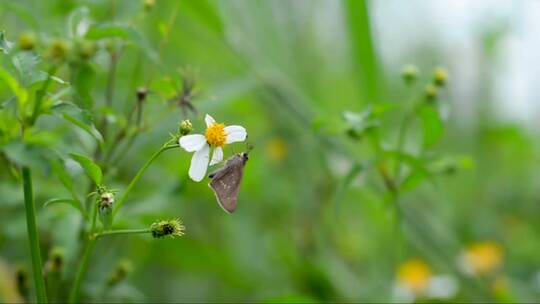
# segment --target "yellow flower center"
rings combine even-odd
[[[406,286],[409,290],[415,294],[421,293],[427,288],[431,275],[431,271],[428,265],[426,265],[423,261],[415,259],[407,261],[401,265],[398,271],[397,277],[398,281]]]
[[[207,141],[210,146],[217,147],[221,147],[225,144],[226,140],[225,125],[223,124],[217,123],[213,123],[206,129],[205,136]]]

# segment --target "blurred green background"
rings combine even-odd
[[[189,114],[197,134],[204,129],[203,115],[207,112],[223,123],[245,125],[254,148],[246,168],[237,211],[230,216],[220,209],[206,181],[194,184],[187,175],[191,154],[178,149],[165,152],[148,171],[119,213],[117,226],[127,228],[148,227],[155,219],[180,217],[187,229],[184,238],[155,240],[148,236],[118,236],[99,240],[82,288],[85,301],[160,302],[343,302],[430,301],[535,302],[540,300],[540,156],[535,103],[539,94],[529,93],[539,72],[538,61],[515,60],[538,52],[538,35],[534,36],[535,17],[528,10],[540,9],[536,1],[497,2],[494,15],[486,14],[489,1],[458,5],[451,1],[407,1],[235,1],[150,1],[0,0],[0,27],[8,40],[17,42],[22,32],[31,31],[45,41],[55,36],[69,40],[70,27],[81,31],[119,26],[133,30],[128,37],[116,37],[124,44],[117,63],[109,132],[119,129],[135,102],[135,88],[149,85],[143,116],[144,132],[135,139],[131,148],[122,150],[105,176],[106,184],[121,192],[139,168],[169,137],[185,114],[166,102],[175,96],[185,68],[195,75],[197,93],[193,102],[199,115]],[[343,131],[342,111],[363,111],[368,105],[399,104],[423,92],[424,86],[406,87],[401,78],[402,65],[414,63],[420,68],[419,84],[430,80],[434,66],[445,66],[450,74],[448,86],[440,92],[439,101],[446,122],[444,136],[431,153],[459,159],[462,166],[446,174],[438,174],[400,197],[402,237],[398,236],[382,182],[372,168],[348,178],[354,163],[374,158],[366,141],[352,142]],[[0,298],[7,302],[17,298],[14,276],[17,269],[30,267],[21,185],[3,152],[0,159]],[[69,289],[80,252],[80,213],[68,206],[42,207],[45,200],[69,194],[49,169],[34,170],[38,219],[44,260],[54,246],[62,248],[66,254],[65,289]],[[110,63],[107,56],[108,39],[101,39],[84,79],[71,79],[67,65],[58,71],[57,76],[72,82],[83,81],[94,111],[102,115]],[[47,114],[38,124],[49,131],[46,142],[61,154],[75,152],[90,155],[94,149],[90,136]],[[396,110],[383,118],[382,144],[394,145],[404,111]],[[129,264],[127,277],[110,289],[103,287],[118,265]],[[449,295],[429,297],[426,282],[443,275],[442,287]],[[77,191],[84,195],[87,187],[80,171],[76,177]],[[226,148],[226,156],[245,149],[244,143]],[[1,102],[10,98],[11,92],[1,83]],[[409,286],[409,295],[398,292],[402,285]],[[529,47],[529,52],[514,52],[521,47]]]

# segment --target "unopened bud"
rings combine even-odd
[[[182,223],[180,219],[176,218],[169,220],[165,220],[153,223],[151,226],[151,233],[154,238],[159,238],[168,237],[175,238],[184,235],[185,228]]]
[[[402,70],[402,77],[406,84],[412,84],[417,79],[419,74],[419,70],[416,65],[409,64],[405,66],[404,66]]]
[[[128,260],[124,260],[120,262],[119,262],[115,269],[111,272],[107,281],[107,285],[108,287],[112,287],[116,285],[126,278],[128,274],[132,271],[133,266],[132,266],[131,262],[127,261]]]
[[[114,194],[111,192],[106,191],[106,192],[101,193],[99,199],[98,203],[98,207],[99,217],[101,222],[106,229],[110,228],[112,224],[112,216],[113,208],[115,200]]]
[[[47,55],[50,59],[61,60],[65,59],[67,55],[69,50],[69,46],[67,42],[65,40],[56,38],[49,45],[48,49],[47,50]]]
[[[448,73],[446,69],[441,67],[437,67],[434,71],[433,80],[434,84],[439,87],[442,87],[447,83],[448,79]]]
[[[15,274],[16,278],[16,283],[17,289],[20,295],[21,295],[26,299],[28,299],[29,295],[30,288],[29,285],[29,275],[27,270],[23,267],[18,267]]]
[[[145,100],[148,93],[148,92],[147,88],[143,87],[138,87],[136,91],[137,100],[140,102],[144,101]]]
[[[36,35],[32,32],[25,32],[20,35],[18,44],[21,50],[31,50],[35,48],[37,40]]]
[[[432,84],[428,84],[425,89],[425,99],[430,102],[434,101],[437,99],[438,95],[438,88],[434,85]]]
[[[150,11],[155,6],[156,2],[156,0],[144,0],[144,8],[146,11]]]
[[[184,120],[180,123],[179,128],[179,133],[183,136],[188,134],[192,132],[193,130],[193,128],[192,123],[188,120]]]
[[[93,41],[88,40],[84,40],[77,43],[77,53],[80,58],[86,60],[90,59],[96,54],[97,50],[97,44]]]

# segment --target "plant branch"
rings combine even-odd
[[[179,147],[179,144],[173,144],[172,145],[170,141],[162,147],[150,157],[150,159],[141,167],[128,186],[116,203],[115,208],[112,215],[114,219],[114,217],[120,208],[123,204],[126,198],[131,191],[132,190],[151,164],[165,151],[171,149]]]
[[[144,229],[135,229],[115,230],[106,231],[99,233],[95,233],[92,237],[92,238],[97,239],[104,236],[116,235],[120,235],[137,234],[150,233],[152,229],[146,228]]]

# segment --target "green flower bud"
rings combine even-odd
[[[20,35],[18,43],[20,49],[25,50],[31,50],[35,48],[37,42],[37,38],[35,34],[32,32],[24,32]]]
[[[51,250],[48,262],[47,263],[51,265],[49,265],[50,271],[55,272],[61,272],[64,264],[65,256],[64,250],[58,247],[56,247]]]
[[[147,12],[148,11],[152,10],[156,3],[156,1],[154,0],[144,0],[144,8]]]
[[[153,223],[150,228],[153,238],[159,238],[168,237],[175,238],[184,235],[185,228],[182,223],[180,219],[176,218],[169,220],[164,220],[157,222]]]
[[[115,200],[114,194],[111,192],[108,191],[101,193],[99,197],[98,206],[99,217],[101,222],[106,229],[110,228],[112,224],[112,216],[113,208]]]
[[[435,85],[431,84],[428,84],[425,89],[425,97],[427,101],[431,102],[437,99],[438,95],[438,89]]]
[[[180,123],[179,128],[179,133],[183,136],[188,134],[192,132],[193,130],[193,128],[192,123],[188,120],[184,120]]]
[[[404,66],[402,70],[402,77],[406,84],[411,84],[415,82],[418,77],[419,73],[419,68],[418,70],[417,66],[411,64],[407,64],[409,65]]]
[[[67,42],[65,40],[57,38],[58,39],[55,39],[50,43],[46,54],[48,58],[56,60],[61,60],[65,59],[67,55],[69,50],[69,46]]]
[[[90,59],[96,54],[97,50],[97,45],[94,41],[84,40],[77,43],[77,55],[82,59],[86,60]]]
[[[129,273],[131,272],[133,267],[130,261],[124,260],[120,262],[119,262],[115,269],[111,272],[107,281],[107,285],[108,287],[112,287],[116,285],[126,278]]]
[[[441,67],[437,67],[434,71],[433,80],[434,84],[439,87],[443,87],[447,82],[448,78],[448,74],[447,70]]]

